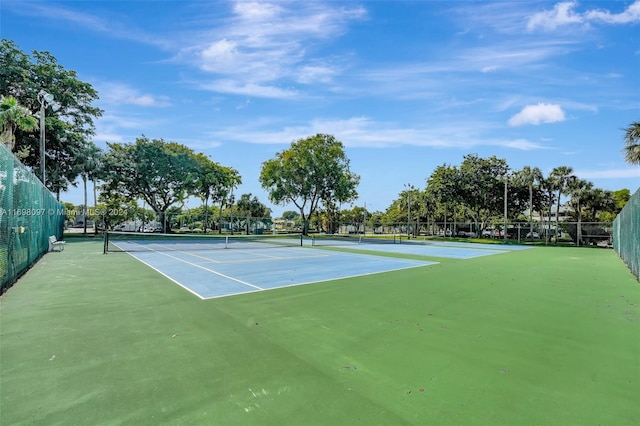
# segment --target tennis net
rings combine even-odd
[[[220,235],[169,234],[123,232],[117,231],[106,231],[104,235],[104,253],[117,252],[181,251],[213,250],[220,249],[247,249],[293,247],[302,246],[301,234],[265,235],[234,235],[230,236]]]
[[[351,235],[319,234],[319,235],[312,235],[312,246],[337,246],[346,245],[369,244],[401,244],[401,237],[394,235],[373,236]]]

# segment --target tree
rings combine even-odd
[[[262,223],[265,223],[265,218],[270,218],[271,214],[271,210],[267,206],[260,202],[258,198],[250,193],[242,194],[236,203],[235,208],[238,215],[244,218],[245,228],[246,233],[249,234],[249,230],[251,218],[259,218]],[[269,223],[272,221],[268,220],[266,222]]]
[[[557,191],[556,225],[556,237],[555,242],[557,243],[559,235],[557,235],[558,230],[559,218],[559,212],[561,204],[561,196],[567,187],[570,179],[575,178],[572,176],[573,170],[570,166],[561,166],[553,169],[551,172],[549,177],[553,183],[553,185]]]
[[[583,202],[586,218],[590,221],[601,221],[612,222],[624,205],[621,203],[621,199],[617,199],[612,191],[606,190],[599,188],[593,188],[585,194]],[[624,192],[618,196],[621,196],[624,200]],[[629,190],[621,190],[625,192]]]
[[[7,146],[9,150],[13,152],[15,147],[15,131],[18,129],[29,132],[38,129],[39,125],[38,121],[28,109],[18,103],[17,99],[11,96],[8,97],[0,96],[0,125],[2,142]]]
[[[622,151],[625,153],[625,161],[633,165],[640,165],[640,120],[632,123],[625,129],[625,134],[624,138],[625,146]]]
[[[95,184],[96,181],[100,175],[102,158],[103,154],[100,148],[96,146],[93,142],[88,142],[79,152],[75,154],[76,167],[82,181],[84,198],[83,211],[84,232],[86,235],[87,223],[87,180],[91,180],[93,182],[94,192],[94,212],[96,207]],[[94,217],[94,228],[96,225],[96,217]]]
[[[357,198],[356,188],[359,182],[360,177],[350,171],[349,166],[350,162],[344,151],[342,142],[338,141],[332,135],[318,134],[291,143],[289,148],[276,154],[276,157],[263,163],[259,179],[263,188],[268,191],[270,200],[276,204],[281,205],[292,203],[299,209],[304,223],[303,233],[308,235],[309,219],[322,203],[342,203],[351,201]]]
[[[517,183],[522,184],[527,186],[529,191],[529,201],[528,205],[529,213],[530,231],[529,235],[533,236],[533,190],[535,185],[540,183],[543,178],[542,172],[539,168],[535,167],[525,166],[520,172],[516,172],[514,181]]]
[[[499,216],[504,206],[504,193],[505,179],[509,169],[506,160],[495,157],[481,158],[476,155],[466,155],[460,167],[460,174],[458,190],[460,200],[470,211],[476,223],[480,222],[482,230],[490,217],[494,215]],[[507,198],[513,202],[512,196]]]
[[[197,167],[197,171],[194,175],[195,179],[193,187],[193,194],[197,196],[203,200],[204,208],[204,215],[202,228],[206,233],[207,225],[208,200],[212,198],[215,203],[215,201],[221,202],[230,189],[236,186],[234,174],[227,168],[211,160],[204,154],[200,153],[195,156]]]
[[[282,219],[287,220],[292,220],[292,221],[297,219],[301,216],[300,215],[298,212],[291,210],[286,210],[288,211],[284,211],[282,215]]]
[[[242,181],[241,177],[237,170],[227,167],[222,166],[220,170],[221,174],[221,184],[213,189],[211,193],[212,202],[217,202],[220,204],[219,213],[219,222],[222,223],[222,216],[226,207],[233,205],[234,201],[233,191]],[[219,233],[222,233],[222,225],[219,228]]]
[[[582,206],[581,202],[583,202],[589,191],[591,191],[593,187],[592,183],[574,176],[569,179],[567,187],[571,199],[570,203],[577,215],[577,236],[576,241],[577,245],[580,245],[582,238]]]
[[[0,95],[14,98],[29,111],[36,111],[40,109],[38,94],[41,89],[53,95],[55,100],[61,107],[55,115],[47,115],[45,127],[46,137],[46,157],[51,160],[46,162],[47,187],[59,195],[60,191],[65,190],[73,183],[78,176],[74,156],[94,133],[93,119],[102,115],[102,110],[91,105],[99,96],[90,84],[79,80],[75,71],[65,70],[49,52],[32,51],[31,57],[19,50],[14,42],[3,39],[0,45]],[[39,136],[29,130],[22,130],[18,128],[15,133],[15,151],[28,153],[22,162],[33,168],[38,167],[40,161]]]
[[[444,164],[435,168],[427,182],[427,186],[425,190],[428,197],[435,201],[436,205],[434,213],[441,212],[444,216],[444,226],[446,229],[447,215],[447,210],[453,211],[454,207],[459,199],[459,191],[460,172],[456,167]]]
[[[165,225],[165,232],[170,232],[165,219],[165,213],[170,206],[183,203],[189,193],[193,192],[197,180],[198,166],[195,153],[189,147],[173,142],[166,142],[161,139],[150,140],[143,136],[131,144],[124,144],[108,143],[109,150],[105,157],[105,170],[103,191],[110,193],[120,193],[127,199],[132,200],[141,199],[152,208],[159,217],[159,221]]]

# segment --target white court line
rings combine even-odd
[[[189,292],[193,294],[202,300],[206,300],[207,298],[203,296],[186,286],[181,283],[172,277],[168,275],[159,269],[143,260],[137,257],[131,252],[125,252],[129,255],[135,259],[135,260],[140,262],[168,279]]]
[[[167,254],[163,252],[157,251],[157,253],[170,257],[179,261],[201,269],[205,270],[214,274],[242,284],[248,286],[252,287],[259,290],[265,290],[258,286],[252,284],[232,277],[221,273],[216,271],[194,263],[187,261],[171,255]]]
[[[343,277],[333,278],[328,278],[316,281],[312,281],[289,284],[284,284],[280,286],[262,289],[262,291],[266,291],[282,289],[284,288],[300,286],[326,282],[342,280],[364,276],[373,275],[413,268],[424,267],[438,264],[441,262],[429,261],[424,261],[427,263],[401,267],[382,271],[370,272],[366,272]],[[218,295],[207,297],[201,297],[202,300],[208,300],[246,294],[248,293],[230,293],[228,294]]]
[[[161,251],[150,249],[150,251],[172,258],[179,261],[201,269],[205,270],[214,274],[222,277],[242,284],[260,290],[265,290],[260,287],[244,281],[231,277],[200,265],[184,260]],[[137,257],[129,253],[135,258],[150,266],[149,264],[143,261]],[[184,285],[178,283],[181,287],[186,288]],[[167,276],[167,275],[161,272],[162,275]],[[202,296],[198,295],[199,297],[204,299]],[[157,270],[156,268],[152,267],[153,269]],[[172,281],[176,282],[173,278]],[[192,293],[194,292],[190,290]]]

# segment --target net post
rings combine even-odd
[[[107,254],[108,250],[108,232],[105,228],[103,235],[103,254]]]
[[[229,248],[228,245],[228,241],[229,237],[227,236],[225,236],[225,247],[223,248],[227,249]]]

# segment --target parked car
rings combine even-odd
[[[471,238],[476,238],[477,236],[477,234],[475,232],[471,231],[459,231],[457,236]]]
[[[528,239],[539,239],[540,237],[538,233],[536,232],[531,232],[527,233],[525,238]]]
[[[493,230],[489,229],[484,229],[486,230],[482,230],[481,235],[484,238],[491,237],[493,232]]]

